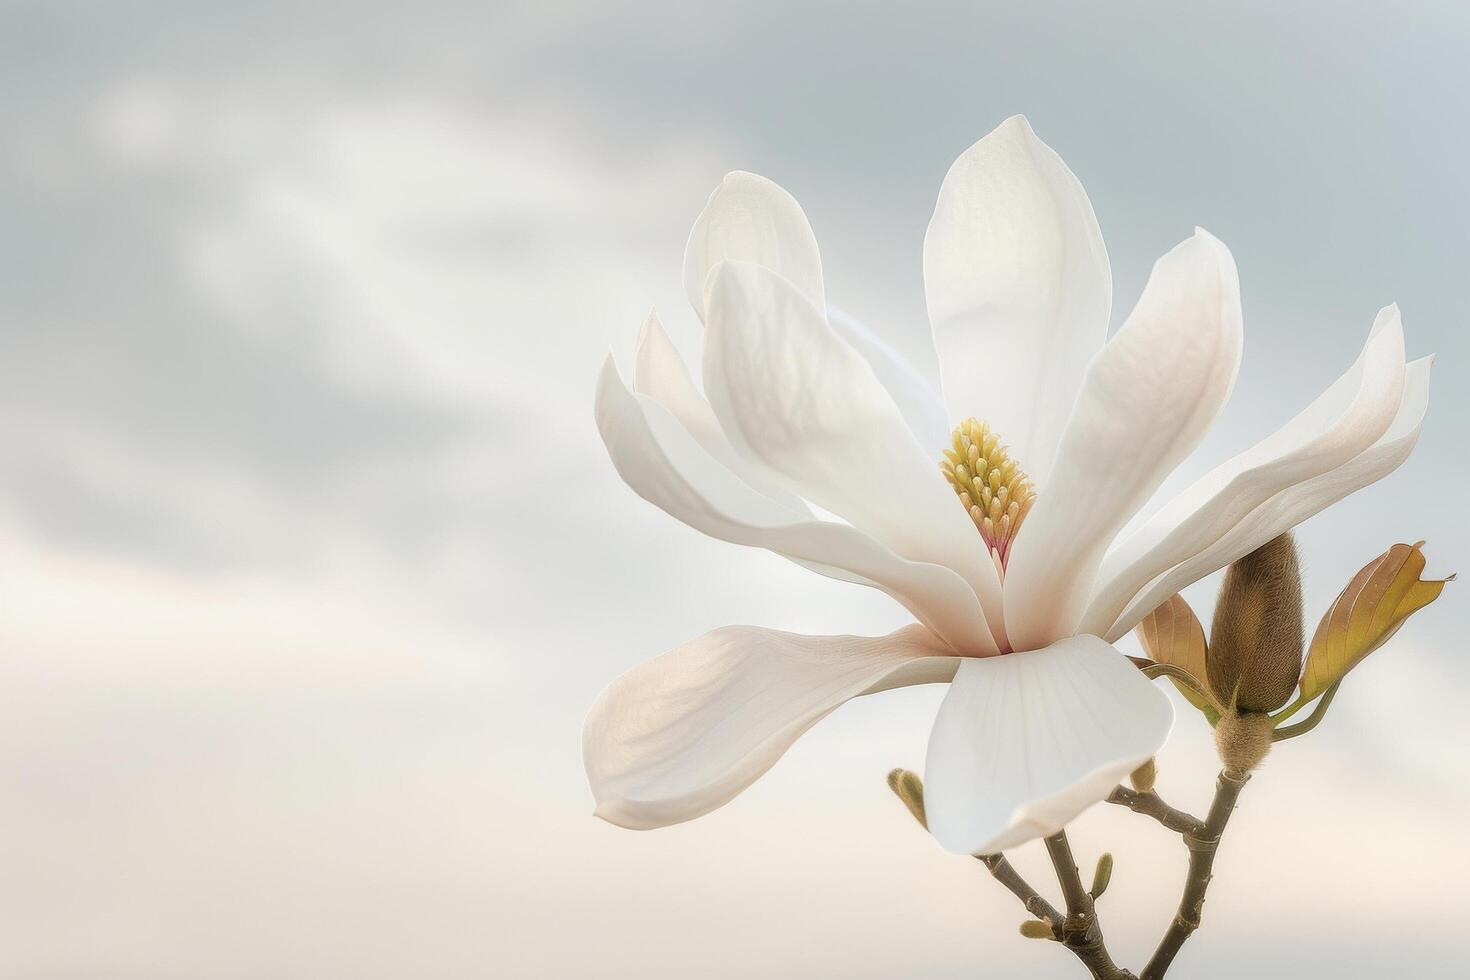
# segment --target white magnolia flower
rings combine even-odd
[[[727,175],[697,219],[685,253],[685,288],[704,324],[703,395],[652,315],[639,338],[632,392],[609,356],[596,391],[597,424],[619,474],[640,495],[699,531],[734,543],[767,548],[824,575],[885,590],[918,621],[885,637],[802,636],[750,627],[721,628],[631,670],[602,693],[586,721],[583,754],[600,817],[629,828],[654,828],[690,819],[722,806],[769,768],[801,733],[850,698],[905,685],[952,681],[930,737],[925,780],[930,829],[950,851],[990,853],[1057,831],[1163,745],[1173,718],[1169,700],[1110,645],[1163,600],[1400,465],[1416,440],[1427,403],[1429,358],[1406,365],[1398,309],[1381,310],[1356,363],[1297,416],[1256,445],[1213,469],[1122,540],[1114,539],[1204,435],[1232,391],[1241,352],[1241,313],[1234,261],[1225,245],[1201,230],[1160,258],[1134,310],[1110,340],[1111,271],[1096,219],[1079,181],[1021,117],[1013,117],[964,153],[946,175],[924,244],[924,281],[943,385],[942,399],[877,336],[827,306],[816,241],[796,200],[771,181],[745,172]]]

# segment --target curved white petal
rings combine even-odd
[[[788,489],[848,521],[908,559],[945,565],[959,573],[977,591],[992,633],[1003,643],[999,578],[971,521],[942,477],[936,456],[919,446],[894,403],[866,361],[831,329],[822,311],[783,278],[765,267],[743,262],[726,262],[712,275],[707,311],[704,377],[707,396],[729,439],[785,479]]]
[[[942,846],[955,853],[990,854],[1056,833],[1162,747],[1172,726],[1173,709],[1169,698],[1113,647],[1094,636],[1069,637],[1042,650],[982,659],[964,658],[942,705],[930,738],[925,778],[925,802],[930,830]]]
[[[879,381],[889,393],[921,447],[933,450],[937,458],[949,444],[951,430],[942,398],[938,390],[905,358],[879,335],[848,314],[830,306],[827,310],[828,322],[837,334],[863,356]]]
[[[924,241],[924,277],[929,314],[939,355],[944,394],[952,422],[974,415],[989,422],[1044,493],[1055,452],[1090,361],[1105,341],[1112,299],[1109,261],[1094,213],[1083,187],[1057,154],[1034,134],[1024,117],[1014,116],[963,153],[947,173]]]
[[[1275,433],[1211,471],[1168,503],[1141,528],[1108,554],[1098,576],[1098,587],[1082,619],[1080,631],[1104,634],[1134,596],[1157,576],[1210,547],[1255,508],[1288,487],[1318,477],[1363,452],[1388,429],[1404,396],[1404,340],[1397,306],[1389,306],[1379,313],[1362,353],[1352,367],[1310,405]]]
[[[603,691],[588,714],[583,733],[584,761],[599,817],[629,829],[650,829],[690,820],[722,806],[769,769],[800,735],[844,702],[861,695],[901,686],[948,681],[960,659],[943,653],[921,627],[911,626],[884,637],[806,636],[748,627],[729,627],[705,635],[629,671]]]
[[[766,548],[831,577],[878,587],[902,603],[915,617],[960,652],[985,656],[998,651],[973,591],[964,580],[946,566],[905,560],[852,526],[819,520],[791,509],[751,488],[712,456],[658,403],[627,390],[610,355],[599,377],[596,399],[597,425],[617,472],[635,492],[677,519],[710,536],[742,545]]]
[[[738,171],[727,174],[695,221],[684,254],[684,285],[690,302],[701,319],[707,319],[705,303],[709,274],[722,260],[746,261],[767,267],[789,280],[819,309],[826,307],[821,261],[812,228],[795,198],[773,181],[752,173]]]
[[[1104,634],[1111,640],[1122,636],[1171,595],[1250,552],[1346,496],[1388,475],[1407,459],[1417,441],[1428,404],[1432,356],[1413,361],[1406,367],[1403,400],[1389,429],[1372,446],[1343,465],[1277,493],[1254,510],[1202,552],[1168,570],[1135,599]]]
[[[1050,484],[1042,488],[1014,543],[1006,570],[1005,617],[1013,649],[1035,649],[1075,632],[1104,553],[1118,532],[1198,442],[1227,400],[1238,369],[1241,347],[1241,313],[1236,269],[1228,248],[1199,229],[1196,234],[1159,259],[1133,313],[1092,364],[1061,442]]]
[[[706,318],[705,302],[710,272],[723,260],[745,261],[764,266],[790,281],[819,309],[826,308],[823,275],[817,243],[806,216],[793,196],[768,178],[745,172],[732,172],[724,178],[695,222],[685,253],[684,280],[689,299],[702,320]],[[851,316],[836,309],[827,309],[830,325],[869,362],[878,379],[890,393],[921,445],[938,453],[948,444],[949,426],[939,391],[877,334]]]
[[[707,400],[695,385],[682,358],[668,337],[655,313],[651,311],[640,332],[636,352],[633,387],[635,392],[648,396],[668,410],[707,452],[747,484],[802,515],[810,515],[810,510],[801,499],[780,487],[760,465],[737,452],[725,435]]]

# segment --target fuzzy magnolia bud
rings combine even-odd
[[[1238,774],[1250,773],[1265,759],[1273,743],[1274,722],[1270,716],[1264,713],[1241,714],[1231,711],[1222,716],[1214,731],[1217,751],[1225,769]]]
[[[1289,701],[1301,672],[1304,634],[1300,574],[1296,550],[1290,534],[1286,532],[1229,566],[1215,608],[1207,658],[1209,686],[1224,703],[1244,713],[1269,712]]]
[[[1052,925],[1049,920],[1039,920],[1033,919],[1021,923],[1019,931],[1023,937],[1035,939],[1054,940],[1056,936]]]

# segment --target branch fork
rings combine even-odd
[[[1226,825],[1235,807],[1239,794],[1251,776],[1247,773],[1223,769],[1217,779],[1216,792],[1206,819],[1200,827],[1184,831],[1181,836],[1190,853],[1186,883],[1175,918],[1140,976],[1140,980],[1158,980],[1163,977],[1183,944],[1199,926],[1207,890],[1212,877],[1212,866]]]
[[[1204,821],[1166,803],[1155,791],[1117,786],[1105,800],[1146,816],[1178,835],[1190,852],[1185,888],[1172,923],[1140,975],[1116,965],[1107,949],[1094,904],[1108,886],[1113,864],[1110,853],[1100,857],[1091,890],[1084,888],[1065,830],[1043,840],[1063,893],[1065,911],[1058,910],[1021,876],[1002,854],[975,855],[994,878],[1017,898],[1032,918],[1021,925],[1022,936],[1056,941],[1074,954],[1095,980],[1161,980],[1186,940],[1198,928],[1219,842],[1250,773],[1228,769],[1220,771],[1212,804]],[[921,825],[927,827],[922,783],[914,773],[895,769],[888,776],[888,783]]]

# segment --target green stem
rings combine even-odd
[[[1312,713],[1301,722],[1284,728],[1278,727],[1272,734],[1272,741],[1286,740],[1311,731],[1323,718],[1340,684],[1338,681],[1324,691]],[[1291,715],[1298,708],[1296,704],[1271,719],[1278,723]]]
[[[1187,687],[1216,709],[1222,715],[1225,709],[1220,705],[1211,692],[1201,685],[1199,681],[1182,668],[1172,664],[1157,662],[1141,668],[1144,675],[1154,680],[1160,676],[1167,676],[1182,685]]]
[[[1282,722],[1288,719],[1297,713],[1311,701],[1300,695],[1296,700],[1271,718],[1278,725]]]

